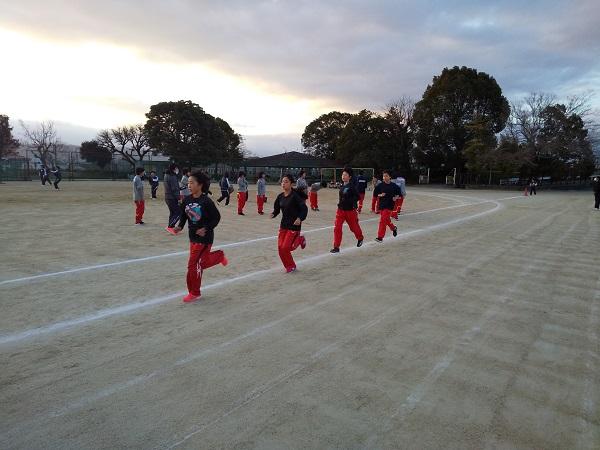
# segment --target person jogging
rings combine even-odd
[[[594,208],[598,210],[600,209],[600,176],[594,176],[592,179],[592,188],[594,193],[595,201]]]
[[[181,206],[181,217],[178,224],[174,229],[176,235],[180,233],[188,221],[190,248],[190,254],[188,259],[186,280],[188,293],[182,300],[186,303],[193,302],[201,297],[200,287],[204,270],[220,263],[225,266],[229,263],[222,250],[210,251],[214,240],[214,231],[220,220],[220,214],[214,203],[207,195],[210,183],[209,177],[200,172],[192,172],[188,179],[188,186],[190,190],[190,195],[185,197]]]
[[[165,174],[164,179],[165,201],[169,210],[168,226],[165,228],[167,232],[174,234],[173,230],[180,217],[179,197],[180,193],[178,176],[179,172],[179,168],[175,164],[171,164]]]
[[[278,237],[278,250],[280,258],[287,273],[296,271],[296,265],[291,253],[299,246],[303,249],[307,246],[305,237],[301,235],[301,224],[306,218],[308,213],[308,209],[306,205],[306,197],[291,188],[294,181],[292,175],[288,174],[282,178],[281,185],[283,192],[278,195],[274,203],[274,209],[270,218],[275,218],[282,211],[282,217]]]
[[[400,193],[400,188],[394,183],[392,183],[389,171],[383,171],[383,182],[377,185],[374,191],[374,195],[378,197],[379,209],[381,215],[378,229],[377,242],[382,242],[386,232],[386,227],[389,227],[392,232],[394,237],[397,236],[397,227],[392,224],[390,217],[394,208],[395,202]]]
[[[145,172],[143,168],[139,167],[136,170],[136,174],[133,179],[133,198],[135,205],[135,224],[140,225],[144,224],[143,220],[143,216],[145,209],[144,193],[143,182],[142,178],[143,178]]]
[[[58,184],[61,182],[62,178],[61,170],[59,166],[56,166],[55,170],[53,170],[51,171],[55,178],[54,182],[53,184],[56,190],[59,190]]]
[[[301,170],[298,175],[298,179],[296,181],[296,192],[300,193],[301,194],[307,195],[308,187],[308,185],[306,179],[306,172],[303,170]]]
[[[358,198],[358,213],[361,213],[366,192],[368,182],[361,169],[357,178],[357,189],[359,197]]]
[[[159,177],[157,176],[155,171],[150,171],[149,183],[151,187],[151,195],[152,199],[156,199],[157,197],[157,192],[159,185]]]
[[[221,192],[221,196],[218,200],[217,198],[217,203],[220,203],[223,199],[227,200],[225,202],[225,206],[229,205],[230,199],[230,195],[232,191],[230,182],[228,176],[229,176],[228,172],[225,172],[222,177],[219,184]]]
[[[318,204],[318,191],[322,188],[323,188],[327,187],[327,183],[324,181],[319,182],[321,183],[317,182],[313,183],[310,187],[309,197],[309,201],[311,209],[311,210],[315,211],[319,211]]]
[[[259,216],[264,214],[263,208],[266,198],[266,181],[264,172],[260,172],[258,175],[257,186],[257,208]]]
[[[245,172],[239,171],[237,182],[238,186],[238,192],[237,199],[238,211],[238,215],[245,215],[243,209],[248,199],[248,183],[245,177]]]
[[[357,248],[362,245],[364,237],[358,221],[358,214],[356,208],[356,203],[359,197],[357,189],[351,182],[351,176],[349,172],[345,170],[342,173],[342,180],[343,184],[339,191],[339,197],[338,208],[336,214],[334,226],[334,233],[333,248],[329,251],[332,253],[339,253],[342,240],[342,230],[344,222],[348,223],[349,228],[354,234],[357,240]]]
[[[45,165],[42,165],[39,170],[39,174],[42,185],[45,186],[46,184],[47,181],[50,186],[51,184],[49,177],[48,171]]]
[[[183,168],[183,175],[180,181],[179,180],[180,197],[179,195],[180,203],[186,196],[190,195],[190,191],[188,187],[188,180],[191,173],[191,169],[187,168]]]
[[[398,216],[401,211],[403,205],[404,199],[406,196],[406,184],[405,179],[398,174],[394,180],[394,183],[399,187],[400,191],[400,196],[396,200],[394,205],[394,209],[392,213],[392,217],[396,220],[398,220]]]
[[[371,212],[374,213],[379,214],[379,210],[378,206],[379,204],[379,199],[375,193],[375,188],[382,182],[378,177],[374,175],[372,179],[372,184],[373,192],[371,204]]]

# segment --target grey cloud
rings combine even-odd
[[[275,92],[290,93],[301,97],[324,100],[354,110],[366,107],[373,108],[401,95],[420,96],[431,79],[446,66],[466,65],[485,71],[496,78],[507,95],[535,90],[562,91],[599,70],[600,29],[595,22],[600,15],[600,4],[592,0],[560,1],[502,1],[490,3],[477,1],[430,1],[416,2],[378,1],[240,1],[216,2],[183,0],[178,2],[148,1],[110,1],[23,0],[0,6],[0,25],[32,31],[66,40],[93,39],[134,46],[155,59],[206,63],[233,74],[255,79]]]

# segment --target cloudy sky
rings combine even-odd
[[[19,118],[27,121],[54,120],[64,142],[75,144],[93,138],[98,129],[144,122],[150,105],[162,101],[189,99],[201,105],[206,111],[229,122],[236,131],[244,135],[248,151],[262,155],[300,148],[300,135],[307,124],[321,114],[334,110],[354,112],[364,108],[379,110],[399,96],[420,98],[428,83],[445,67],[466,65],[494,76],[509,99],[514,100],[532,91],[553,93],[560,97],[597,90],[600,85],[600,3],[596,0],[546,1],[367,1],[291,1],[97,0],[0,0],[0,41],[2,45],[2,70],[0,74],[0,113],[9,115],[16,132]],[[600,107],[600,98],[594,97],[594,107]]]

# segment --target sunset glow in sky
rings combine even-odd
[[[177,2],[126,0],[116,2],[92,0],[21,0],[17,2],[0,2],[0,39],[3,51],[3,69],[0,73],[0,114],[7,114],[16,129],[20,118],[27,121],[54,120],[64,142],[75,144],[94,137],[99,129],[144,122],[150,105],[163,101],[192,100],[211,114],[222,118],[246,138],[247,149],[258,154],[270,154],[300,147],[300,136],[306,125],[320,115],[335,110],[354,113],[364,108],[379,111],[396,99],[405,96],[418,100],[434,76],[439,75],[444,67],[467,66],[493,75],[509,100],[517,100],[532,92],[554,93],[560,100],[574,94],[590,93],[594,107],[600,108],[600,93],[593,95],[600,84],[600,27],[600,2],[589,0],[554,1],[546,0],[485,2],[468,0],[454,2],[337,0],[326,2],[278,0],[212,2],[201,0],[182,0]]]

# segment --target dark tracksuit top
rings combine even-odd
[[[363,194],[366,192],[367,184],[367,180],[364,176],[360,175],[357,178],[357,189],[359,194]]]
[[[181,206],[181,214],[179,223],[179,227],[183,228],[188,220],[189,222],[189,238],[192,243],[213,244],[214,238],[214,229],[218,224],[220,220],[220,214],[214,203],[206,194],[203,194],[197,198],[190,195],[185,197]],[[195,233],[200,228],[205,228],[206,232],[205,236],[200,236]]]
[[[281,210],[282,216],[280,228],[295,231],[301,231],[301,225],[294,225],[294,223],[298,218],[303,222],[306,218],[308,213],[308,209],[305,202],[305,197],[293,189],[287,197],[281,192],[277,197],[274,203],[273,217],[276,217]]]
[[[385,193],[386,195],[382,197],[378,197],[379,199],[379,209],[381,210],[386,209],[393,210],[395,202],[392,197],[401,195],[401,190],[396,184],[392,182],[388,183],[383,182],[376,186],[373,195],[377,197],[379,193]]]
[[[356,204],[359,198],[359,195],[356,187],[349,182],[341,187],[339,191],[339,201],[337,206],[341,210],[348,211],[356,209]]]

